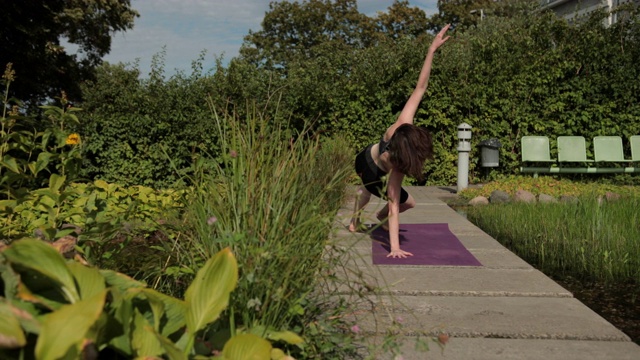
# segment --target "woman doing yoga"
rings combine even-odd
[[[377,218],[382,222],[387,221],[382,226],[389,231],[390,245],[390,253],[386,256],[396,258],[403,258],[414,255],[400,249],[399,238],[399,214],[415,206],[415,199],[401,187],[402,182],[405,175],[421,180],[423,176],[423,169],[424,161],[433,157],[432,138],[428,131],[413,124],[415,114],[427,87],[434,54],[450,37],[445,35],[450,25],[447,25],[436,35],[430,46],[423,64],[416,86],[395,123],[388,128],[379,143],[370,145],[356,156],[356,171],[362,181],[355,203],[355,210],[348,229],[353,232],[358,231],[360,227],[360,213],[370,200],[371,194],[387,200],[387,204],[377,213]],[[382,176],[387,176],[386,185],[383,181]]]

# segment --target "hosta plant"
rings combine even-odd
[[[184,299],[173,298],[149,288],[144,284],[117,272],[88,267],[77,262],[65,260],[55,249],[45,242],[34,239],[23,239],[13,243],[0,254],[0,273],[2,277],[2,293],[0,297],[0,358],[5,359],[95,359],[102,356],[113,358],[176,359],[204,359],[212,357],[223,359],[282,359],[287,356],[281,351],[273,348],[269,341],[249,331],[235,331],[221,349],[212,349],[202,344],[202,330],[218,319],[228,303],[230,295],[237,283],[238,273],[236,259],[228,248],[221,251],[207,261],[188,288]],[[286,332],[270,335],[274,338],[295,343],[303,341],[293,333]]]

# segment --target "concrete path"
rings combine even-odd
[[[478,267],[427,266],[373,266],[371,259],[371,238],[364,233],[352,234],[346,229],[353,206],[353,198],[348,199],[339,213],[339,222],[333,236],[338,245],[354,255],[341,278],[348,281],[335,287],[336,295],[358,303],[360,311],[352,319],[366,337],[369,346],[382,344],[384,335],[391,331],[396,332],[404,343],[399,349],[402,359],[542,359],[546,360],[597,359],[640,359],[640,346],[635,344],[622,332],[577,300],[569,292],[505,248],[492,238],[445,204],[444,199],[455,195],[452,188],[424,187],[409,187],[408,191],[415,197],[418,205],[413,209],[401,215],[401,223],[448,223],[450,229],[466,247],[484,266]],[[416,340],[438,336],[443,333],[450,335],[447,345],[442,350],[433,340],[428,340],[430,350],[426,352],[416,350]],[[365,223],[374,224],[375,212],[385,204],[373,197],[363,216]],[[392,355],[375,355],[376,359],[394,359]]]

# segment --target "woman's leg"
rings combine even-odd
[[[387,224],[388,212],[389,212],[388,207],[388,202],[380,211],[375,214],[377,218],[382,224],[383,229],[388,230]],[[415,207],[416,203],[415,199],[408,193],[408,197],[405,202],[400,204],[399,209],[400,213],[404,212]]]
[[[354,204],[354,212],[351,219],[349,227],[349,231],[354,232],[359,231],[361,223],[360,221],[360,217],[362,210],[368,203],[372,194],[366,189],[364,185],[361,185],[358,190]]]

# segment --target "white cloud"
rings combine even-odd
[[[226,61],[237,55],[244,36],[251,30],[259,30],[261,22],[269,8],[269,0],[132,0],[132,5],[141,15],[135,22],[134,29],[123,33],[116,33],[113,40],[111,53],[104,58],[111,63],[121,62],[132,63],[138,58],[143,74],[149,71],[152,57],[166,47],[165,69],[170,75],[176,69],[189,71],[192,61],[197,59],[202,50],[207,51],[205,70],[213,65],[214,56],[224,55]],[[358,10],[370,16],[374,15],[379,11],[386,11],[394,0],[358,0]],[[412,0],[409,5],[419,7],[429,15],[437,12],[437,0]]]

